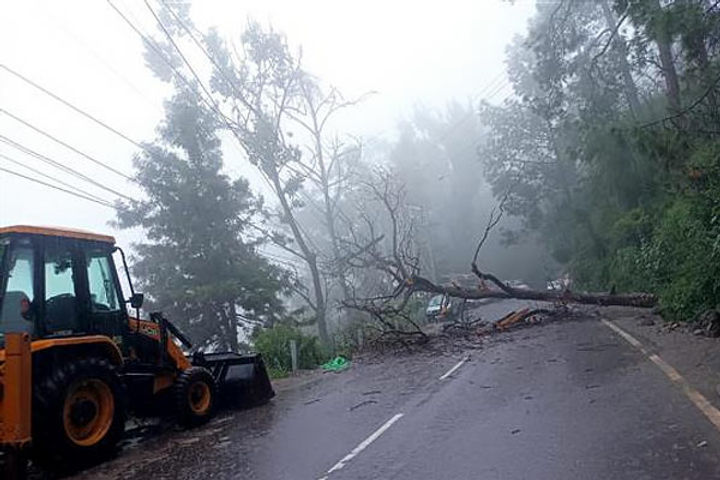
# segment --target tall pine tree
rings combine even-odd
[[[122,228],[140,227],[144,230],[147,240],[133,245],[136,252],[133,271],[153,308],[164,312],[194,339],[196,344],[211,348],[237,348],[242,327],[271,323],[284,312],[280,296],[284,286],[284,273],[257,253],[258,242],[247,240],[243,234],[258,205],[245,179],[232,180],[221,172],[222,164],[221,143],[216,134],[217,118],[197,102],[197,96],[187,89],[178,89],[175,95],[166,105],[166,118],[159,128],[157,140],[135,159],[136,174],[135,179],[145,193],[144,200],[124,203],[118,211],[118,225]]]

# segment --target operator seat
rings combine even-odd
[[[0,329],[3,332],[25,332],[32,335],[34,332],[34,324],[31,320],[27,320],[22,316],[21,307],[23,300],[29,300],[27,295],[21,291],[8,291],[4,296],[2,304],[2,310],[0,313]]]

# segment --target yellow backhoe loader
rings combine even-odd
[[[0,227],[0,446],[5,454],[6,475],[22,475],[25,457],[54,469],[64,469],[100,459],[114,452],[123,434],[127,414],[167,410],[168,403],[181,425],[196,426],[211,418],[220,394],[228,394],[248,403],[262,403],[275,395],[260,355],[193,352],[191,342],[160,312],[151,313],[146,321],[139,318],[144,295],[134,292],[124,254],[112,237],[76,230],[27,226]],[[120,257],[130,293],[124,297],[114,259]]]

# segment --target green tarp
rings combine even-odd
[[[338,356],[333,359],[322,365],[321,368],[327,371],[340,371],[346,368],[350,365],[350,361],[341,356]]]

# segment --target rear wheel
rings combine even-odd
[[[113,453],[124,431],[125,415],[125,392],[121,381],[115,369],[105,358],[90,358],[89,359],[73,360],[54,368],[36,383],[33,398],[33,448],[36,459],[41,463],[56,467],[74,467],[100,460]]]
[[[180,424],[186,426],[196,426],[206,422],[213,416],[216,399],[216,386],[212,374],[206,369],[202,367],[192,367],[180,373],[175,385],[175,397],[177,418]]]

